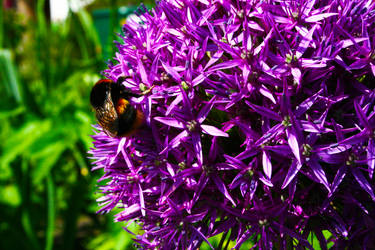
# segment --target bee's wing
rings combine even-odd
[[[117,115],[113,102],[112,102],[110,93],[109,93],[104,103],[104,105],[95,109],[96,113],[96,117],[100,126],[101,126],[106,133],[113,137],[117,135],[119,127],[118,115]]]

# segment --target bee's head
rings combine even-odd
[[[110,92],[110,84],[113,82],[110,80],[104,79],[106,80],[99,80],[94,86],[91,91],[90,98],[90,102],[93,107],[94,108],[98,108],[103,106],[105,102],[108,97],[108,95]]]

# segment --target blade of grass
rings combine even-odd
[[[44,11],[45,0],[37,0],[37,32],[36,30],[37,37],[37,44],[36,42],[37,50],[36,49],[37,54],[38,64],[40,69],[43,80],[48,91],[51,81],[51,77],[49,65],[50,51],[48,33],[48,27],[47,22]]]
[[[31,248],[34,249],[40,249],[40,247],[35,234],[32,228],[32,225],[29,212],[27,210],[23,210],[21,216],[22,225],[27,236],[31,244]]]
[[[26,160],[24,158],[22,161],[21,171],[18,171],[18,174],[15,174],[20,177],[19,183],[19,187],[21,191],[22,200],[21,215],[21,222],[25,233],[30,243],[31,249],[40,249],[40,247],[35,231],[32,226],[32,223],[30,213],[30,196],[31,198],[30,190],[31,192],[30,183],[30,168]],[[17,171],[17,169],[14,170]]]
[[[74,241],[76,237],[77,229],[77,225],[78,219],[85,201],[84,197],[87,192],[87,183],[81,174],[77,173],[77,182],[70,191],[70,196],[68,202],[68,209],[65,214],[64,221],[65,222],[63,235],[64,249],[73,249]]]
[[[101,51],[102,51],[100,42],[98,34],[96,30],[92,19],[88,12],[84,10],[81,11],[77,13],[77,14],[80,21],[80,24],[85,32],[87,40],[88,43],[93,45],[97,59],[101,59]]]
[[[230,229],[229,234],[225,247],[222,249],[226,249],[224,250],[228,249],[228,247],[231,242],[231,238],[233,231],[231,230]]]
[[[54,235],[55,211],[54,184],[52,178],[50,174],[48,174],[46,179],[47,191],[47,213],[48,211],[47,218],[46,239],[46,244],[45,249],[48,250],[54,249],[53,248]]]
[[[84,37],[84,33],[81,24],[80,26],[80,21],[78,17],[76,15],[72,15],[72,20],[73,28],[72,28],[75,33],[80,50],[79,48],[79,50],[81,53],[82,59],[86,61],[89,61],[90,59],[90,54]]]
[[[38,30],[41,35],[45,36],[47,31],[47,24],[44,12],[45,0],[38,0],[37,3],[37,14],[38,26]]]
[[[217,248],[220,249],[222,249],[223,244],[227,236],[228,232],[229,231],[227,231],[223,233],[220,240],[219,244]]]
[[[0,7],[0,48],[4,47],[3,46],[3,42],[4,30],[4,15],[3,4],[1,4]]]
[[[6,89],[10,96],[11,95],[19,104],[21,101],[21,95],[18,77],[18,75],[14,65],[12,61],[11,51],[7,49],[0,49],[0,75],[1,79],[5,84]]]

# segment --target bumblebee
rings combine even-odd
[[[123,79],[121,76],[117,82],[107,79],[101,79],[92,88],[90,96],[90,102],[95,111],[97,120],[99,124],[103,129],[105,133],[112,137],[124,137],[132,135],[143,123],[144,117],[143,113],[131,105],[129,101],[129,97],[139,97],[139,95],[132,93],[124,87],[122,83]]]

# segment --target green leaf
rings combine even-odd
[[[320,244],[319,241],[316,236],[315,233],[311,232],[310,233],[308,237],[309,242],[312,246],[314,250],[321,250]]]
[[[331,232],[328,230],[324,230],[322,231],[324,236],[328,243],[327,246],[328,250],[329,249],[334,245],[334,242],[333,241],[329,241],[332,237],[333,236]]]
[[[31,121],[27,123],[12,135],[10,135],[9,139],[5,142],[4,147],[3,156],[1,156],[1,164],[4,166],[8,165],[11,162],[20,154],[25,154],[30,146],[32,144],[45,133],[51,128],[51,122],[47,120],[45,121]]]
[[[20,106],[16,108],[11,110],[6,110],[0,111],[0,120],[3,119],[7,119],[11,117],[13,117],[22,113],[25,111],[25,107],[24,106]]]
[[[57,143],[44,145],[45,146],[43,150],[39,152],[38,153],[34,158],[35,158],[37,162],[37,166],[33,170],[32,175],[32,179],[34,184],[37,185],[49,174],[50,174],[51,170],[56,163],[60,158],[61,155],[67,147],[66,146],[63,142],[55,142]]]

